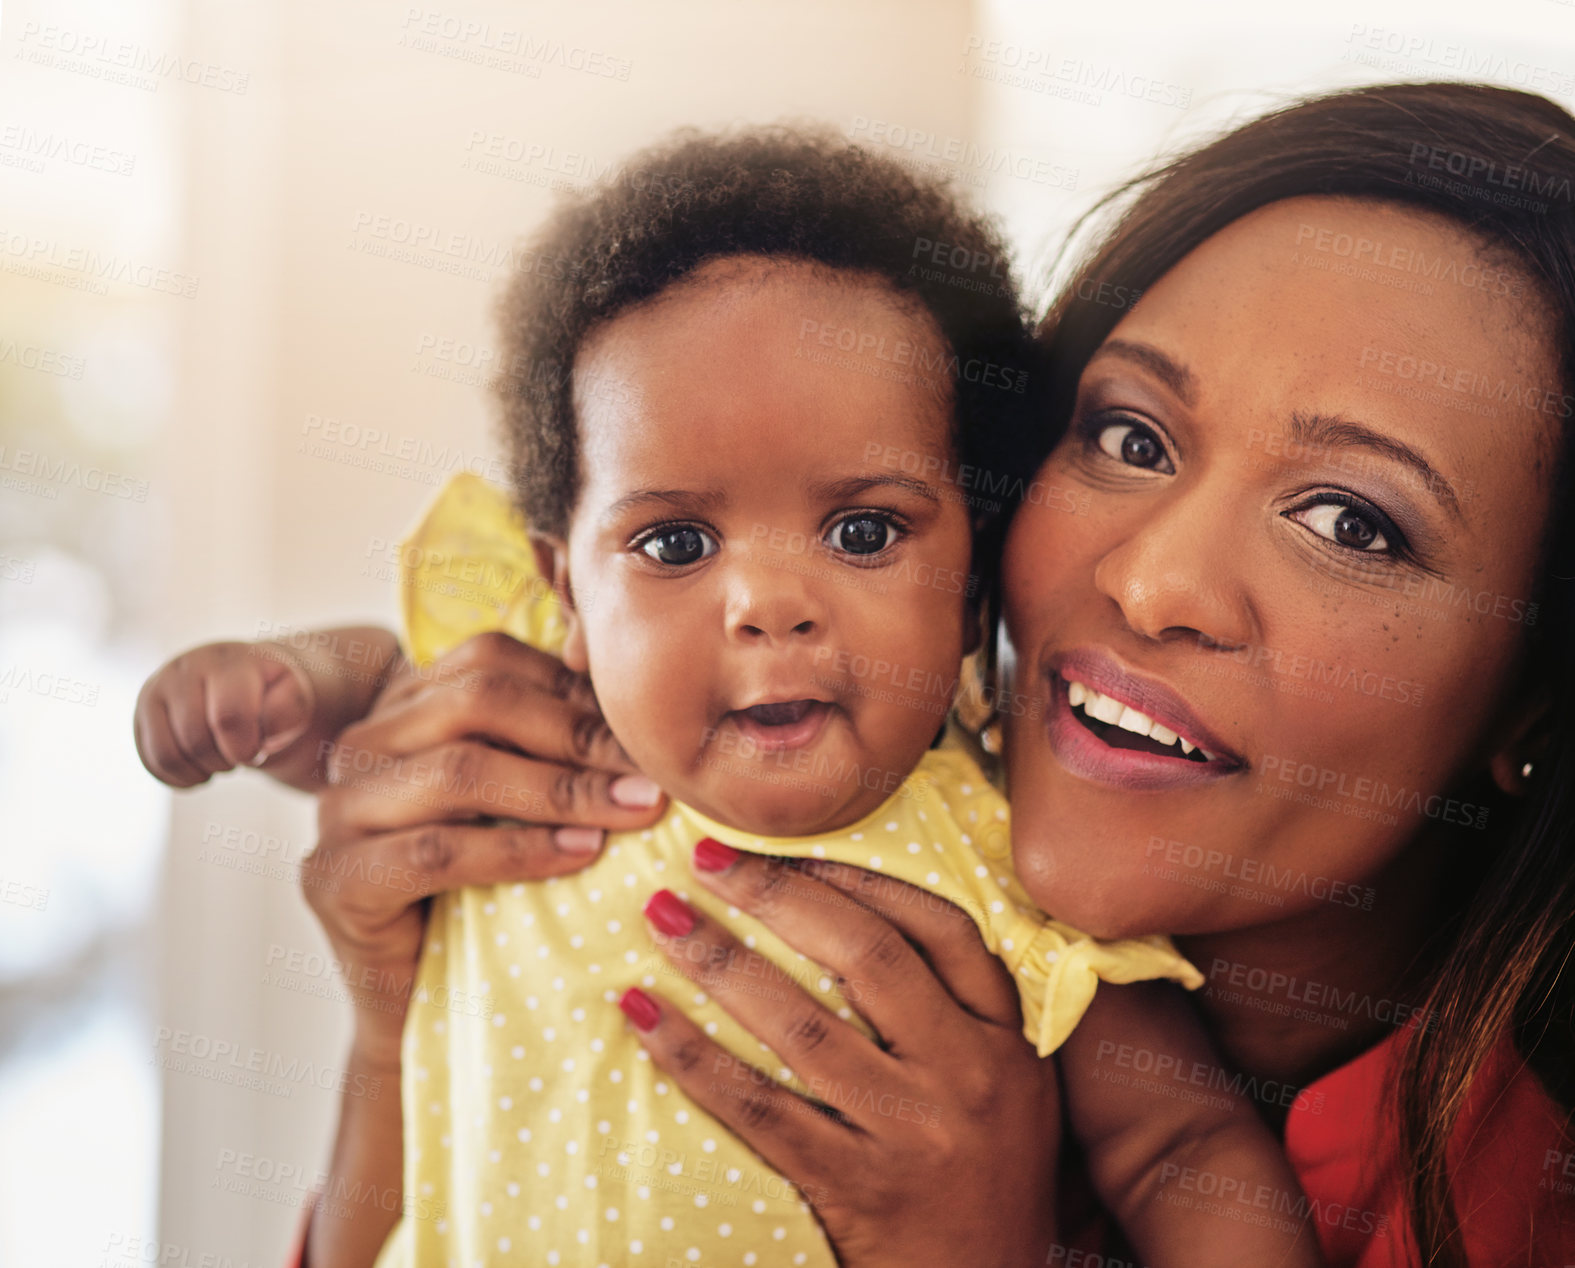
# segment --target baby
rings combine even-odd
[[[642,920],[681,934],[687,903],[730,927],[758,954],[761,991],[796,983],[858,1026],[858,982],[838,988],[757,921],[684,884],[692,863],[738,851],[857,864],[911,883],[965,909],[1019,983],[1026,1032],[1043,1056],[1061,1047],[1105,981],[1202,980],[1162,937],[1100,943],[1036,910],[1011,872],[1006,802],[945,730],[963,658],[980,643],[979,584],[1004,514],[972,493],[978,471],[1011,471],[1013,429],[1023,426],[1032,346],[1014,293],[998,278],[999,242],[937,187],[835,140],[773,129],[726,138],[690,137],[648,153],[550,225],[533,258],[556,263],[518,276],[501,310],[514,367],[501,386],[525,523],[505,496],[470,476],[451,482],[403,550],[406,656],[420,667],[482,630],[502,629],[547,648],[590,677],[613,735],[672,798],[670,813],[650,830],[615,834],[589,868],[552,881],[446,893],[434,901],[404,1039],[405,1191],[447,1218],[401,1220],[378,1263],[835,1264],[834,1255],[801,1194],[661,1077],[611,1004],[648,1023],[644,986],[682,987]],[[1081,1032],[1063,1065],[1074,1122],[1094,1124],[1090,1169],[1132,1236],[1177,1262],[1315,1263],[1305,1230],[1235,1224],[1147,1197],[1171,1159],[1295,1190],[1269,1132],[1215,1098],[1176,1103],[1159,1133],[1091,1068],[1093,1045]],[[727,1048],[813,1095],[716,1003],[685,991],[686,1010]],[[182,710],[176,661],[138,707],[173,720]],[[478,559],[479,592],[458,593],[438,575],[453,558]],[[441,1002],[489,999],[490,1017]],[[308,667],[322,695],[333,670]]]

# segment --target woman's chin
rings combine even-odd
[[[1049,851],[1026,852],[1019,848],[1015,867],[1028,894],[1043,911],[1093,937],[1108,940],[1166,934],[1196,925],[1200,914],[1179,901],[1172,884],[1149,885],[1150,878],[1118,875],[1116,869],[1090,859],[1087,866],[1057,861]]]

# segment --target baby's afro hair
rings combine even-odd
[[[962,207],[946,185],[818,128],[777,126],[708,135],[688,129],[637,155],[611,180],[562,205],[530,248],[522,253],[499,308],[506,367],[497,387],[518,501],[534,530],[563,537],[579,491],[578,431],[572,405],[575,355],[597,326],[686,278],[709,260],[747,254],[807,262],[877,278],[930,314],[949,347],[954,436],[959,458],[1001,485],[1020,475],[1014,462],[1025,427],[1048,425],[1029,416],[1038,398],[1028,387],[1037,353],[1000,238],[986,221]],[[1001,505],[986,502],[976,521],[981,528]]]

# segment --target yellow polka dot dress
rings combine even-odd
[[[1026,1032],[1044,1055],[1060,1044],[1083,1013],[1100,978],[1117,983],[1164,976],[1196,987],[1200,976],[1162,937],[1099,943],[1037,911],[1010,871],[1007,806],[965,752],[932,749],[885,805],[839,833],[813,838],[765,838],[738,832],[678,803],[650,830],[613,834],[597,862],[572,877],[448,893],[435,899],[404,1036],[405,1211],[378,1265],[562,1264],[567,1265],[835,1265],[830,1248],[803,1195],[661,1075],[637,1041],[615,1002],[627,987],[640,986],[678,1005],[732,1054],[708,1073],[718,1094],[746,1099],[757,1093],[750,1066],[826,1104],[926,1121],[937,1108],[799,1077],[668,963],[641,916],[653,891],[666,887],[733,930],[749,950],[744,988],[775,1000],[800,987],[867,1033],[855,1009],[874,986],[850,979],[840,992],[826,975],[760,924],[692,883],[693,845],[708,836],[745,851],[852,863],[907,881],[965,909],[1020,983]],[[501,629],[548,648],[562,632],[555,604],[539,584],[522,527],[503,495],[472,476],[452,481],[402,552],[407,649],[420,664],[485,629]],[[492,562],[497,594],[465,593],[434,583],[431,560],[448,569],[477,553]]]

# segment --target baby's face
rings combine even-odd
[[[574,609],[565,659],[590,673],[607,720],[633,759],[675,797],[726,823],[764,835],[808,835],[851,823],[895,792],[942,726],[967,644],[971,515],[955,477],[946,348],[929,315],[905,310],[883,284],[800,264],[738,257],[712,262],[685,284],[607,323],[581,348],[575,368],[582,485],[563,552]]]

